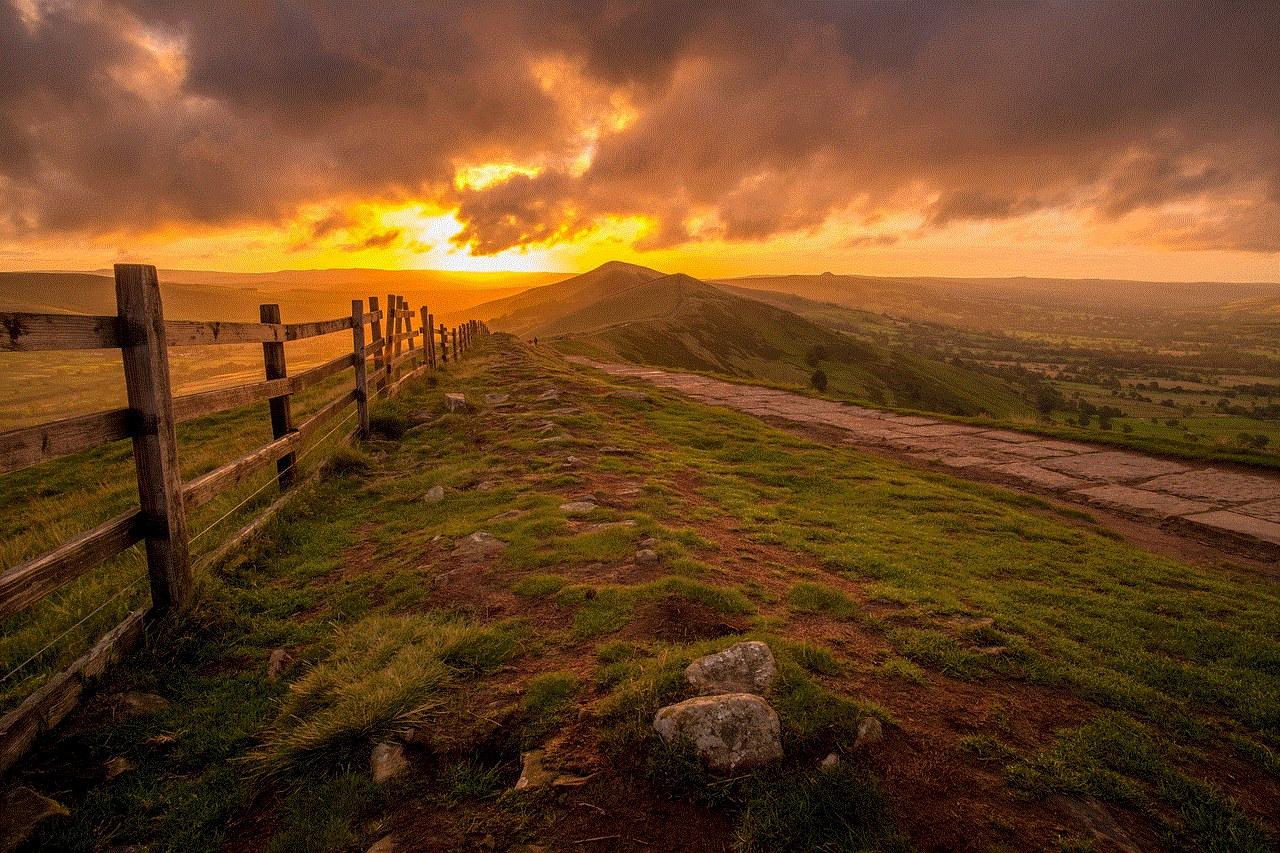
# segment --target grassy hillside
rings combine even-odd
[[[1031,416],[1030,406],[1004,381],[917,356],[871,345],[779,307],[737,295],[682,274],[667,275],[626,264],[608,264],[590,273],[476,309],[494,315],[490,327],[546,341],[561,352],[680,369],[688,369],[807,388],[817,367],[828,379],[827,394],[907,407],[963,415],[987,414],[1013,418]]]
[[[616,399],[607,380],[510,340],[485,339],[466,360],[378,411],[391,426],[413,410],[434,415],[428,425],[351,452],[254,547],[203,580],[195,612],[110,675],[88,708],[44,741],[9,781],[56,793],[72,814],[47,821],[24,849],[83,853],[139,845],[155,853],[362,851],[389,833],[409,850],[669,850],[684,853],[846,850],[886,853],[1111,851],[1095,829],[1119,827],[1131,848],[1158,853],[1265,853],[1280,830],[1280,637],[1275,583],[1227,565],[1188,565],[1140,551],[1103,534],[1077,512],[1061,514],[1035,500],[808,441],[745,416],[646,387],[650,400]],[[716,779],[658,741],[649,724],[655,708],[693,695],[682,671],[693,658],[749,638],[771,644],[780,676],[768,700],[779,714],[786,759],[763,772]],[[369,751],[385,737],[405,740],[406,772],[389,784],[370,781]],[[564,785],[516,790],[524,752],[535,749]],[[508,545],[476,563],[457,557],[453,545],[482,529]],[[169,703],[139,715],[118,713],[123,691],[153,691]],[[444,415],[443,392],[464,393],[478,411]],[[861,722],[879,720],[884,740],[856,747]],[[263,677],[273,648],[290,655],[279,681]],[[588,495],[597,507],[578,517],[560,507]],[[493,391],[512,398],[494,410],[480,403]],[[842,766],[824,774],[816,765],[834,751]],[[421,495],[438,484],[445,499],[428,505]]]

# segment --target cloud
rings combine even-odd
[[[1096,229],[1149,245],[1273,252],[1280,241],[1280,133],[1275,118],[1275,92],[1280,90],[1280,26],[1271,3],[696,3],[673,10],[662,3],[434,4],[75,2],[40,3],[33,19],[0,0],[0,237],[296,223],[301,211],[342,198],[394,203],[420,200],[455,210],[462,227],[451,241],[476,254],[574,240],[604,221],[639,217],[652,221],[636,248],[662,248],[709,236],[748,242],[816,230],[838,213],[868,221],[915,209],[929,230],[971,220],[1002,221],[1060,208],[1091,221]],[[459,183],[456,170],[486,164],[520,166],[482,187]],[[316,221],[308,240],[322,240],[347,226]],[[391,231],[348,237],[351,246]]]

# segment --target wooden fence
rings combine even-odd
[[[192,594],[192,566],[186,515],[275,462],[280,490],[293,486],[298,451],[324,424],[353,403],[357,408],[360,435],[369,432],[368,393],[389,395],[414,376],[460,357],[485,327],[475,320],[449,329],[423,307],[415,313],[401,295],[389,294],[384,312],[377,297],[351,300],[351,316],[317,322],[282,324],[279,305],[261,305],[259,323],[164,321],[156,269],[147,265],[115,265],[117,317],[18,313],[0,313],[0,351],[121,349],[129,407],[70,418],[0,433],[0,475],[108,443],[132,439],[140,506],[0,574],[0,620],[12,616],[142,540],[145,544],[152,603],[134,611],[68,668],[47,681],[0,721],[0,774],[22,755],[39,733],[57,724],[77,703],[86,685],[137,643],[150,619],[185,608]],[[175,424],[263,400],[269,401],[273,441],[184,484],[179,473]],[[265,376],[264,381],[178,397],[171,395],[167,348],[175,346],[262,342]],[[287,370],[284,343],[348,330],[352,333],[352,351],[290,377]],[[349,370],[353,370],[353,385],[295,426],[289,396]],[[210,566],[253,534],[279,505],[279,500],[203,560]]]

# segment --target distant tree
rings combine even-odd
[[[814,372],[810,378],[810,386],[820,393],[825,393],[828,386],[828,379],[825,373],[819,369]]]

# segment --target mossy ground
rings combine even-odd
[[[46,823],[27,849],[92,850],[138,843],[150,850],[360,850],[390,831],[413,849],[461,850],[535,842],[549,849],[812,850],[1089,850],[1096,840],[1047,804],[1047,794],[1099,798],[1144,850],[1264,851],[1280,828],[1280,606],[1273,585],[1227,566],[1186,566],[1099,535],[1025,497],[825,446],[736,414],[651,390],[652,402],[609,399],[604,379],[503,337],[483,340],[464,361],[378,408],[389,425],[420,409],[439,414],[429,425],[363,445],[292,506],[251,549],[203,579],[197,607],[108,677],[93,699],[10,775],[67,802],[73,815]],[[771,643],[780,677],[773,696],[788,757],[783,767],[733,780],[716,779],[657,743],[648,724],[656,707],[691,695],[682,670],[693,658],[748,637]],[[376,740],[405,736],[413,770],[400,782],[377,787],[368,780],[369,749]],[[544,748],[550,767],[586,782],[542,792],[513,792],[522,750]],[[131,718],[115,712],[112,697],[125,690],[153,690],[171,701],[163,710]],[[454,556],[454,544],[480,529],[510,544],[500,553],[472,562]],[[886,739],[855,749],[859,720],[880,718]],[[479,411],[443,416],[443,392],[465,392]],[[263,677],[272,648],[287,649],[292,661],[279,682]],[[600,508],[582,517],[561,512],[562,502],[590,497]],[[816,763],[831,751],[843,756],[843,770],[820,775]],[[512,405],[489,410],[481,402],[489,390],[512,394]],[[108,780],[106,761],[124,756],[134,768]],[[635,552],[651,537],[658,561],[637,561]],[[434,484],[446,490],[439,504],[421,500]]]

